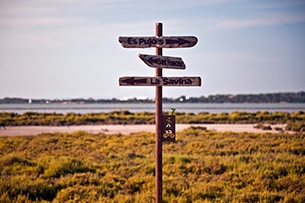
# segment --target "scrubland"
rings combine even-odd
[[[146,132],[125,135],[119,134],[92,134],[80,131],[69,134],[60,133],[18,137],[0,137],[0,202],[82,202],[129,203],[155,202],[155,134]],[[176,142],[163,143],[163,201],[167,203],[229,202],[305,202],[305,132],[288,133],[283,132],[275,133],[241,133],[208,131],[199,127],[191,127],[178,133]],[[234,113],[226,115],[214,115],[219,117],[226,116],[234,120]],[[182,119],[177,114],[177,120],[189,118],[185,114]],[[262,113],[262,117],[255,115],[259,119],[263,119],[266,113]],[[211,116],[211,114],[200,114],[199,116]],[[305,116],[301,113],[295,113],[299,116]],[[239,113],[239,117],[248,116]],[[76,116],[71,114],[71,121]],[[296,119],[292,121],[305,122]]]

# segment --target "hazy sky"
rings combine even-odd
[[[179,49],[163,49],[163,55],[182,57],[186,65],[186,70],[163,70],[163,76],[200,76],[202,80],[202,87],[163,87],[163,97],[196,96],[205,96],[217,94],[264,93],[277,92],[295,92],[305,90],[305,0],[198,0],[188,1],[170,0],[164,1],[106,0],[0,0],[0,98],[11,97],[60,99],[77,98],[98,98],[145,97],[154,98],[155,87],[119,87],[118,78],[124,76],[155,76],[155,69],[147,66],[138,58],[138,54],[154,54],[156,49],[127,49],[122,47],[118,41],[118,36],[153,36],[155,32],[155,22],[163,22],[163,36],[189,35],[197,37],[199,41],[195,47]]]

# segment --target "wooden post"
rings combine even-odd
[[[119,37],[119,41],[124,48],[145,48],[156,47],[156,55],[146,55],[140,54],[139,57],[149,66],[156,67],[155,77],[139,77],[135,76],[129,77],[119,77],[119,86],[155,86],[155,115],[156,133],[155,137],[156,141],[155,151],[156,161],[156,167],[155,171],[156,179],[156,203],[162,203],[162,141],[175,141],[175,116],[171,116],[163,117],[162,112],[162,86],[201,86],[201,77],[162,77],[162,68],[181,69],[185,69],[185,65],[182,59],[178,57],[166,57],[162,56],[162,48],[185,48],[195,46],[198,40],[193,36],[168,36],[170,37],[163,36],[163,27],[162,23],[156,23],[155,28],[155,36],[151,37]],[[165,130],[164,139],[163,138],[163,133]],[[162,60],[164,64],[160,62]]]
[[[162,203],[162,132],[161,134],[162,126],[162,86],[156,86],[155,88],[156,92],[155,99],[156,110],[155,114],[156,130],[156,203]],[[156,36],[162,36],[162,23],[156,23]],[[156,77],[162,76],[162,69],[160,68],[156,68]],[[162,48],[156,48],[156,55],[162,55]]]

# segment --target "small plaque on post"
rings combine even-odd
[[[175,128],[175,116],[173,115],[163,115],[162,124],[162,141],[172,142],[176,141]]]

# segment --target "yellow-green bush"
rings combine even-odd
[[[100,134],[92,134],[84,132],[76,132],[71,134],[61,133],[22,137],[0,137],[0,201],[5,202],[107,202],[111,203],[136,202],[155,202],[155,134],[143,132],[126,135],[116,134],[112,135]],[[215,132],[200,128],[192,127],[178,133],[179,141],[172,143],[163,143],[163,202],[305,202],[305,197],[305,137],[304,133],[265,133],[257,134],[251,133]]]
[[[0,113],[0,124],[6,126],[34,125],[61,126],[66,125],[111,124],[155,124],[155,113],[141,112],[133,113],[123,110],[125,111],[115,111],[108,113],[93,113],[83,114],[69,113],[65,114],[49,113],[43,113],[27,112],[23,114],[19,114],[3,112]],[[212,123],[229,124],[238,123],[242,124],[249,123],[251,124],[256,123],[281,124],[290,123],[297,123],[299,122],[304,123],[305,119],[305,113],[301,111],[289,113],[283,112],[275,112],[271,113],[266,111],[251,113],[234,111],[230,113],[217,113],[219,114],[203,112],[198,114],[190,113],[184,113],[176,112],[176,123],[191,124],[201,124]]]

